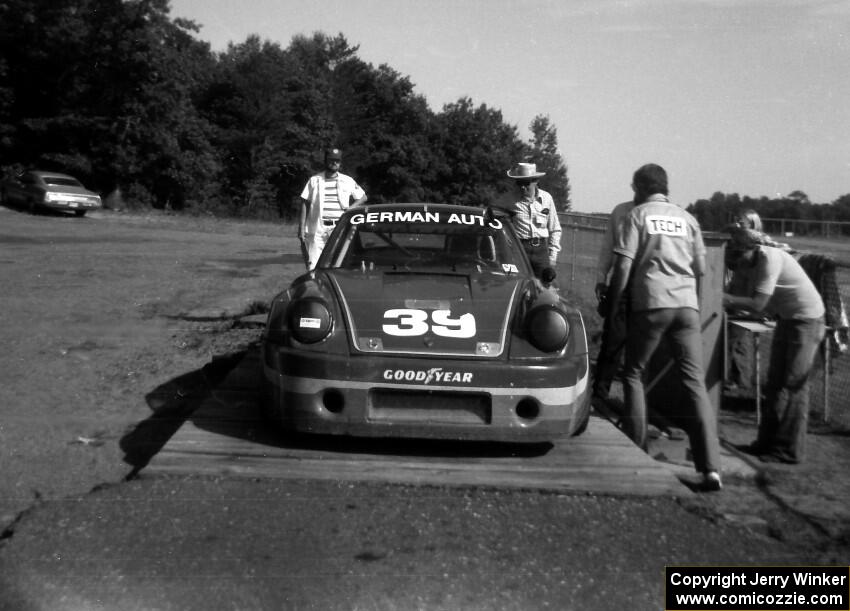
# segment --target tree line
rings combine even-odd
[[[714,193],[710,199],[699,199],[688,207],[688,211],[695,215],[703,230],[722,231],[743,210],[754,210],[764,219],[782,219],[798,221],[850,222],[850,194],[842,195],[831,203],[812,203],[803,191],[793,191],[787,195],[774,198],[741,196],[737,194]],[[850,234],[850,227],[843,229],[842,233],[846,235]]]
[[[6,176],[28,167],[67,172],[123,206],[163,208],[235,216],[292,218],[298,208],[300,192],[309,176],[320,169],[324,149],[336,145],[344,150],[343,169],[364,186],[371,201],[428,201],[480,205],[509,199],[512,186],[504,172],[519,160],[531,160],[547,173],[540,186],[551,192],[560,210],[570,209],[570,187],[566,165],[558,149],[557,130],[545,114],[537,115],[528,127],[532,138],[523,141],[516,127],[506,123],[500,111],[464,97],[434,112],[408,79],[384,63],[376,67],[362,60],[342,33],[332,36],[320,32],[294,37],[287,47],[252,36],[217,53],[194,36],[200,29],[193,21],[170,18],[169,0],[0,0],[0,167]]]
[[[385,64],[377,66],[362,61],[342,33],[332,36],[320,32],[294,37],[287,47],[252,36],[217,53],[195,36],[200,27],[191,21],[171,18],[169,0],[0,0],[0,171],[6,177],[27,167],[69,172],[119,205],[175,209],[234,216],[293,217],[305,180],[321,166],[323,149],[336,145],[344,150],[343,170],[355,176],[366,189],[371,201],[429,201],[468,204],[507,203],[514,193],[504,171],[520,160],[532,160],[547,174],[540,186],[551,192],[560,210],[571,208],[570,184],[556,129],[546,114],[537,115],[528,127],[532,138],[523,141],[516,127],[506,123],[500,110],[464,97],[434,112],[409,79]],[[850,193],[829,204],[812,204],[802,191],[772,199],[717,193],[688,207],[707,230],[721,230],[740,209],[753,208],[764,218],[850,221]]]

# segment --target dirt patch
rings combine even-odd
[[[130,470],[116,442],[157,407],[151,391],[224,355],[243,350],[260,338],[257,324],[241,324],[242,316],[261,313],[272,296],[303,270],[303,264],[286,253],[298,251],[293,229],[274,224],[96,213],[81,219],[50,215],[33,216],[2,207],[0,278],[4,288],[4,307],[0,313],[0,341],[6,348],[0,355],[0,399],[5,409],[0,425],[0,529],[31,503],[81,493],[101,483],[120,481]]]

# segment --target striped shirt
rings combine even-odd
[[[342,216],[343,208],[340,203],[337,187],[337,177],[329,179],[325,178],[324,185],[323,197],[322,220],[331,220],[335,222]]]
[[[307,215],[305,221],[305,235],[313,235],[326,232],[329,228],[324,222],[326,220],[337,221],[352,199],[357,200],[365,197],[365,191],[349,176],[339,172],[335,178],[326,178],[324,172],[311,177],[301,194],[301,198],[307,203]],[[333,187],[326,187],[329,183]]]
[[[543,240],[548,240],[548,252],[550,260],[555,260],[561,248],[560,244],[562,231],[553,199],[548,192],[538,188],[533,202],[525,199],[515,202],[513,209],[515,215],[513,222],[517,235],[521,239],[528,239],[539,238]]]

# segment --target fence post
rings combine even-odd
[[[571,248],[571,258],[570,289],[572,292],[575,278],[576,252],[576,245],[578,237],[578,226],[573,224],[573,236]]]
[[[824,400],[823,413],[824,423],[829,421],[829,374],[831,356],[830,351],[831,345],[829,333],[827,332],[822,344],[824,369],[823,382],[823,394]]]

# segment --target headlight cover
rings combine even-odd
[[[329,335],[333,326],[333,317],[325,301],[319,298],[312,297],[300,299],[291,303],[288,315],[288,325],[293,338],[301,343],[310,344],[321,341]]]
[[[566,346],[570,332],[570,325],[565,314],[553,304],[545,304],[533,307],[526,316],[526,330],[529,341],[538,349],[544,352],[556,352],[561,350]]]

